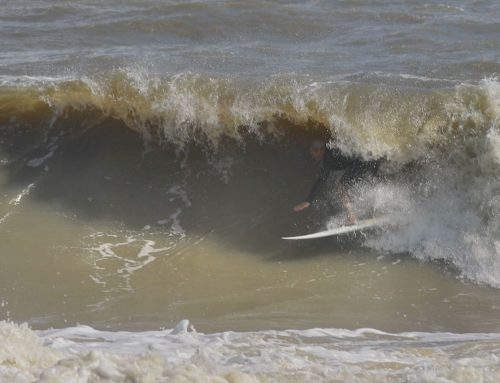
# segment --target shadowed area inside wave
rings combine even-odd
[[[54,124],[49,135],[57,138],[57,149],[45,160],[48,150],[46,137],[38,137],[39,131],[24,132],[23,142],[30,135],[34,138],[23,143],[20,153],[15,147],[7,157],[18,158],[7,165],[7,187],[14,190],[35,181],[30,197],[45,204],[62,207],[66,213],[84,220],[116,221],[135,231],[147,227],[168,232],[172,223],[167,219],[181,209],[179,216],[183,230],[191,234],[200,235],[215,234],[239,246],[263,246],[270,241],[279,244],[279,234],[285,231],[300,218],[291,214],[291,206],[306,190],[314,175],[314,168],[306,162],[307,146],[296,142],[264,144],[250,138],[244,146],[230,140],[221,146],[215,154],[193,145],[176,154],[176,148],[171,145],[146,151],[141,136],[115,120],[109,119],[94,127],[78,127],[72,131],[65,130],[82,122],[79,114],[63,122]],[[12,134],[18,135],[6,128],[3,132],[4,142],[13,143]],[[267,241],[254,241],[256,237],[266,236]],[[302,178],[299,173],[311,174]]]
[[[343,240],[328,240],[308,246],[285,246],[281,239],[282,234],[323,228],[332,214],[343,215],[340,209],[324,203],[299,215],[292,213],[291,207],[306,194],[318,170],[316,165],[308,158],[308,142],[315,137],[327,137],[324,128],[317,127],[301,132],[302,127],[283,120],[281,129],[288,134],[287,138],[257,137],[244,134],[243,143],[230,138],[221,141],[215,152],[201,144],[192,144],[180,151],[172,144],[145,146],[144,138],[121,122],[113,119],[106,119],[98,124],[84,122],[85,116],[79,112],[54,123],[49,131],[41,135],[39,128],[23,131],[23,144],[15,143],[19,130],[3,130],[3,141],[11,146],[2,148],[9,164],[6,189],[17,190],[35,179],[36,186],[30,192],[30,197],[83,221],[110,221],[131,230],[151,230],[171,235],[172,225],[178,224],[183,232],[173,232],[181,238],[186,234],[195,238],[210,235],[233,246],[270,259],[289,259],[314,256],[311,250],[320,248],[332,250],[339,246],[359,246],[364,240],[363,236],[352,236]],[[57,149],[47,158],[49,152],[47,133],[52,137],[57,137]],[[167,219],[179,211],[178,222]]]

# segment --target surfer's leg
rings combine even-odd
[[[357,219],[352,208],[352,205],[348,194],[347,185],[343,183],[341,178],[338,184],[338,190],[340,197],[340,199],[343,205],[346,212],[346,225],[353,225],[356,223]]]
[[[340,198],[346,212],[346,225],[352,225],[356,223],[357,219],[352,207],[351,201],[349,195],[349,191],[353,186],[353,185],[359,181],[368,174],[369,170],[373,167],[373,164],[368,163],[359,161],[345,171],[341,178],[340,178],[338,187]]]

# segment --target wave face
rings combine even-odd
[[[500,349],[500,338],[495,334],[409,333],[392,334],[369,329],[351,331],[338,329],[323,329],[251,332],[247,333],[229,332],[205,335],[188,329],[188,321],[182,321],[174,330],[156,331],[139,333],[98,331],[84,326],[35,333],[24,326],[19,326],[4,322],[0,323],[0,338],[5,346],[0,354],[0,377],[11,382],[39,381],[46,382],[63,379],[68,382],[84,378],[93,381],[121,382],[125,380],[148,380],[158,382],[168,381],[177,382],[188,381],[195,382],[218,381],[241,382],[340,381],[375,382],[397,381],[420,382],[446,381],[463,382],[476,381],[495,382],[500,376],[497,356]]]
[[[108,129],[110,125],[122,125],[139,134],[147,150],[186,153],[193,149],[200,150],[224,180],[231,183],[231,173],[239,173],[265,151],[275,152],[275,156],[297,164],[297,179],[309,141],[315,137],[333,138],[343,152],[367,159],[384,158],[383,172],[388,176],[386,181],[358,187],[352,190],[355,205],[361,212],[369,209],[397,214],[398,228],[365,242],[368,247],[395,253],[407,252],[421,259],[443,259],[455,265],[467,279],[500,287],[498,198],[499,182],[500,139],[498,123],[500,114],[500,84],[494,79],[473,83],[445,84],[436,80],[372,74],[352,76],[328,81],[301,76],[281,75],[260,80],[182,73],[174,76],[158,77],[119,69],[105,77],[75,79],[3,78],[1,117],[8,131],[42,130],[44,153],[34,158],[24,158],[28,166],[37,167],[52,156],[57,143],[46,139],[58,140],[67,134],[80,134],[84,131]],[[267,170],[274,174],[284,174],[283,161],[273,158]],[[191,184],[186,191],[189,195],[206,186]],[[247,195],[238,195],[243,204]],[[280,217],[286,212],[274,211]],[[33,121],[43,126],[33,127]],[[184,166],[191,167],[189,159]],[[245,155],[237,154],[244,149]]]

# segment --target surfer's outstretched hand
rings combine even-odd
[[[299,212],[309,207],[310,205],[310,203],[306,201],[298,205],[293,208],[294,212]]]

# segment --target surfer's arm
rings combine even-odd
[[[326,181],[329,175],[330,169],[324,166],[323,166],[321,170],[318,178],[311,189],[305,201],[294,207],[293,211],[299,212],[309,207],[313,202],[316,198]]]

